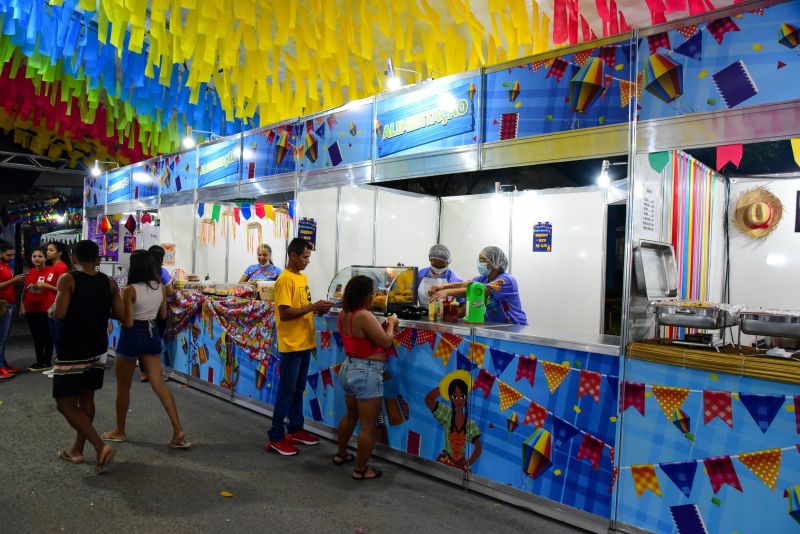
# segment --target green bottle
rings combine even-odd
[[[466,311],[465,322],[470,323],[485,323],[485,286],[480,283],[474,282],[467,285],[466,298]]]

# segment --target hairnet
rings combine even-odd
[[[495,269],[501,273],[505,272],[508,266],[508,260],[504,252],[499,247],[493,246],[489,246],[482,249],[481,253]]]
[[[429,251],[429,259],[438,259],[449,263],[451,260],[451,253],[448,247],[440,244],[436,244],[431,247]]]

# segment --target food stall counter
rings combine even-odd
[[[558,331],[552,329],[533,326],[511,325],[487,325],[476,326],[475,335],[494,339],[519,342],[594,353],[618,357],[620,349],[620,337],[598,334],[586,334]]]

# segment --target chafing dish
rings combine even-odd
[[[667,300],[669,301],[656,301],[650,304],[656,315],[656,320],[659,325],[701,329],[721,329],[736,325],[739,319],[729,311],[730,309],[721,305],[699,301]]]
[[[749,335],[800,339],[800,312],[787,310],[774,310],[758,308],[744,308],[737,313],[740,323],[738,345],[741,352],[741,337],[743,333]]]

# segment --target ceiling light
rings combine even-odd
[[[437,103],[439,108],[444,111],[450,112],[455,111],[458,103],[456,98],[451,94],[446,92],[439,95],[437,99]]]
[[[95,177],[99,177],[101,175],[101,171],[97,160],[95,160],[95,164],[92,168],[91,171],[91,175]]]
[[[611,182],[608,170],[611,164],[608,160],[603,160],[602,164],[601,171],[597,178],[597,185],[604,188],[608,186]]]

